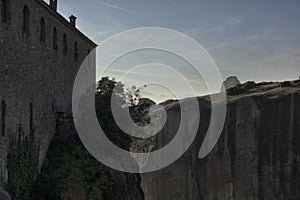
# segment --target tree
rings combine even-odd
[[[138,104],[142,96],[141,91],[145,86],[139,88],[135,86],[130,87],[132,88],[126,88],[125,90],[125,86],[122,82],[118,82],[113,78],[107,77],[103,77],[102,79],[98,81],[96,88],[96,96],[98,99],[100,104],[101,102],[106,104],[106,106],[111,105],[111,99],[114,94],[114,98],[118,101],[115,102],[117,103],[121,106],[122,106],[126,105],[130,107]]]
[[[132,138],[127,134],[122,131],[115,122],[114,117],[112,113],[112,106],[116,106],[120,109],[125,109],[126,106],[130,111],[134,111],[134,107],[136,107],[142,97],[140,93],[142,88],[139,88],[135,86],[126,89],[124,84],[115,80],[114,78],[104,77],[100,80],[99,80],[96,86],[96,111],[99,122],[102,128],[106,135],[113,143],[122,148],[129,151],[130,143],[132,142]],[[111,100],[113,96],[114,100],[113,105]]]

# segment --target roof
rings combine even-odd
[[[68,20],[64,18],[61,14],[51,9],[49,5],[45,2],[42,0],[34,0],[44,8],[57,19],[67,27],[73,31],[77,34],[87,42],[91,45],[95,47],[98,45],[95,43],[79,30],[75,27],[70,24]]]

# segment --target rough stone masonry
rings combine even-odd
[[[11,138],[20,132],[27,134],[33,129],[38,138],[40,149],[40,154],[39,163],[42,163],[47,151],[50,142],[57,129],[61,130],[60,128],[61,122],[65,122],[69,123],[68,118],[64,119],[57,119],[57,116],[67,116],[71,111],[71,102],[72,88],[78,68],[89,52],[95,48],[96,44],[80,32],[76,27],[76,17],[71,16],[69,22],[57,12],[57,0],[51,0],[49,5],[41,0],[1,0],[0,39],[0,78],[1,82],[0,87],[0,188],[7,181],[6,156]],[[33,119],[31,124],[30,115]]]

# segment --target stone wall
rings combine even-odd
[[[7,0],[7,21],[0,20],[0,102],[3,102],[0,106],[0,132],[0,164],[1,168],[0,178],[2,187],[6,179],[5,166],[5,157],[9,143],[10,138],[17,134],[20,129],[23,133],[28,134],[30,130],[30,112],[32,112],[33,120],[32,124],[34,131],[38,137],[40,148],[40,164],[43,161],[49,144],[56,130],[56,112],[71,113],[71,102],[72,88],[78,68],[87,55],[96,45],[42,0]],[[23,12],[24,6],[27,6],[29,11],[29,33],[23,33]],[[57,39],[58,49],[53,49],[53,30],[55,27],[57,31]],[[41,40],[41,20],[43,17],[45,24],[45,41]],[[67,37],[67,52],[63,54],[63,36],[65,33]],[[75,50],[75,42],[77,43],[78,49],[78,59]]]

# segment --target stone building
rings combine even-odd
[[[0,19],[0,78],[1,82],[0,87],[0,188],[7,181],[6,158],[10,141],[12,137],[20,132],[27,134],[33,129],[38,138],[40,149],[40,166],[45,156],[50,142],[59,127],[57,123],[66,120],[56,118],[67,116],[71,113],[71,105],[72,89],[76,74],[80,65],[90,51],[96,47],[96,44],[79,31],[76,27],[76,16],[71,16],[69,21],[62,17],[57,11],[57,0],[50,0],[50,6],[42,0],[1,0]]]

